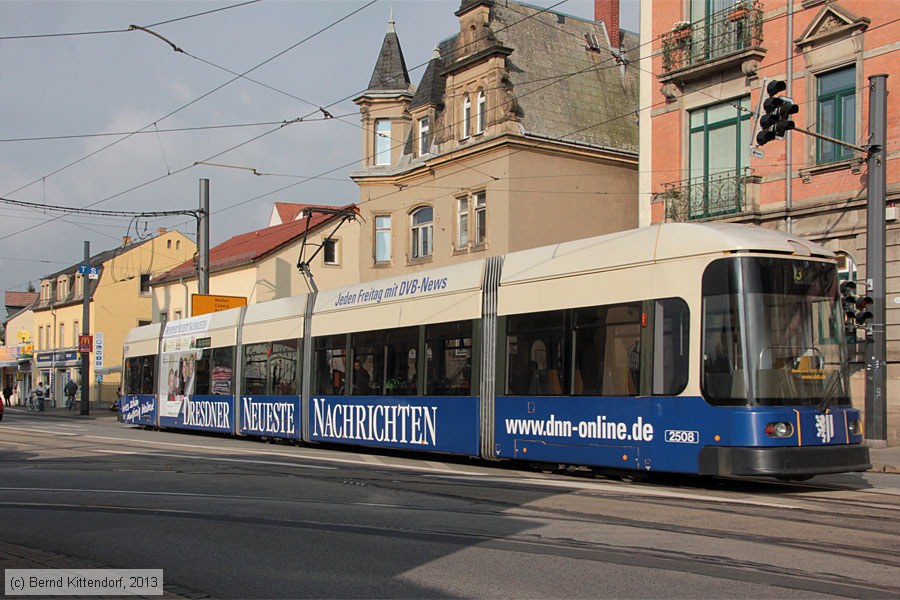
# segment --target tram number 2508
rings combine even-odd
[[[665,430],[665,441],[672,443],[680,443],[695,444],[699,443],[699,432],[695,431],[677,430]]]

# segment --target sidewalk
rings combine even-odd
[[[900,474],[900,446],[893,446],[882,448],[874,448],[870,447],[870,461],[872,465],[871,472]]]
[[[78,402],[75,409],[71,411],[62,406],[52,407],[45,405],[44,411],[38,412],[31,412],[24,406],[6,406],[5,410],[7,414],[14,414],[31,415],[52,418],[77,418],[86,419],[109,418],[116,419],[118,413],[108,409],[109,403],[100,403],[91,402],[88,415],[80,415],[81,408]]]
[[[108,409],[108,402],[101,405],[92,402],[89,415],[84,416],[80,414],[80,405],[72,412],[63,407],[46,408],[42,413],[29,413],[24,406],[6,407],[7,412],[16,412],[20,414],[31,414],[54,419],[116,419],[119,413]],[[889,446],[891,447],[878,448],[870,447],[870,461],[872,465],[870,472],[900,474],[900,446]]]

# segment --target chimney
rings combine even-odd
[[[131,237],[127,235],[123,236],[122,237],[122,243],[123,247],[128,245],[131,244]]]
[[[620,47],[620,28],[619,24],[620,6],[620,0],[594,0],[595,21],[602,21],[605,25],[609,38],[611,50],[618,50]]]
[[[164,227],[158,227],[158,231],[156,235],[161,236],[167,233],[167,229]]]

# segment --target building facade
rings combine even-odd
[[[123,347],[126,334],[132,328],[150,322],[151,314],[150,280],[196,253],[196,244],[179,232],[160,229],[157,234],[146,240],[134,242],[128,237],[123,238],[123,246],[91,256],[90,263],[95,269],[95,276],[82,274],[79,263],[41,279],[37,300],[29,310],[32,316],[30,336],[33,346],[33,353],[21,393],[27,393],[40,381],[50,388],[55,405],[62,405],[64,384],[71,378],[79,383],[88,382],[99,390],[101,380],[113,389],[111,397],[101,398],[92,392],[91,399],[113,400],[116,385],[119,381]],[[89,330],[93,340],[89,372],[82,378],[79,338],[83,331],[85,289],[89,296]]]
[[[31,334],[33,330],[33,312],[31,308],[39,296],[37,292],[5,291],[5,305],[7,317],[4,323],[5,334],[4,345],[0,347],[0,381],[2,381],[2,390],[11,390],[11,404],[21,403],[21,394],[19,390],[27,375],[30,371],[31,360],[33,353],[33,344]]]
[[[900,26],[881,0],[661,0],[642,0],[642,32],[651,42],[641,48],[641,176],[642,222],[725,220],[778,229],[804,236],[839,253],[843,278],[864,281],[866,274],[867,165],[865,152],[796,130],[758,147],[755,143],[755,115],[764,97],[766,81],[783,80],[799,112],[793,116],[796,127],[859,147],[868,144],[870,76],[886,73],[889,98],[900,77],[896,60]],[[886,216],[887,391],[887,438],[892,444],[900,440],[900,228],[894,207],[900,200],[900,126],[895,103],[888,102],[886,159],[887,175]],[[853,362],[852,395],[855,406],[864,409],[865,367],[862,343],[850,345]]]
[[[390,23],[367,90],[355,100],[362,113],[363,165],[350,175],[359,186],[361,221],[359,273],[364,281],[635,227],[638,223],[637,186],[637,71],[631,62],[636,60],[637,36],[601,22],[589,21],[515,2],[465,0],[456,13],[460,31],[438,44],[417,87],[410,80],[394,23]]]

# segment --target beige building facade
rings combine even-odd
[[[63,387],[69,378],[88,382],[99,391],[97,375],[113,393],[111,398],[102,398],[92,393],[91,400],[111,400],[115,398],[113,385],[119,382],[123,346],[127,332],[134,327],[149,323],[151,318],[150,282],[153,277],[182,262],[195,253],[195,243],[179,232],[160,229],[157,234],[149,239],[134,243],[128,238],[123,239],[123,246],[91,256],[91,265],[96,271],[96,279],[83,275],[78,264],[42,279],[38,291],[38,299],[31,309],[32,319],[30,335],[33,341],[33,352],[26,394],[39,380],[51,388],[53,400],[60,406],[63,401]],[[89,297],[89,330],[93,340],[89,372],[82,378],[79,338],[83,330],[83,300],[86,286]]]
[[[363,166],[350,174],[360,188],[359,208],[363,223],[360,239],[359,270],[363,282],[426,268],[434,268],[478,258],[636,227],[638,222],[637,183],[637,71],[627,65],[637,46],[637,35],[618,31],[612,40],[604,23],[585,20],[511,1],[463,1],[458,12],[460,32],[438,45],[417,88],[410,83],[394,22],[390,24],[367,91],[356,99],[362,114]]]

